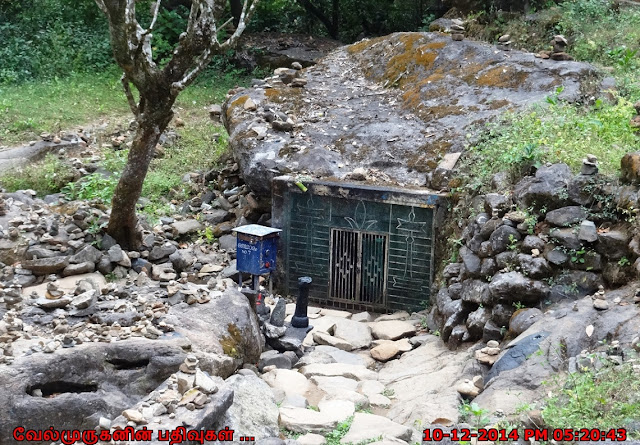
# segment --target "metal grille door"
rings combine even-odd
[[[387,257],[388,242],[387,235],[339,229],[331,229],[330,298],[352,302],[383,306],[385,305]]]

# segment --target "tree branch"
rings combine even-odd
[[[129,79],[127,77],[124,73],[121,78],[121,82],[130,107],[133,113],[137,118],[140,114],[140,110],[131,91]]]

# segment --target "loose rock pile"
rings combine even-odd
[[[508,333],[513,336],[520,334],[539,317],[540,311],[534,307],[566,299],[575,299],[596,293],[603,285],[617,286],[625,283],[639,272],[639,241],[625,215],[620,209],[634,208],[627,203],[637,203],[638,188],[625,186],[615,187],[599,178],[595,157],[589,156],[586,160],[581,174],[573,176],[565,164],[542,166],[534,176],[525,178],[515,185],[513,191],[501,190],[474,198],[472,215],[462,233],[463,244],[459,251],[460,262],[447,265],[441,274],[448,283],[433,298],[434,305],[430,320],[434,329],[439,329],[443,339],[452,348],[458,347],[462,342],[500,340]],[[603,311],[609,306],[601,289],[593,304]],[[543,219],[537,216],[541,208],[545,211]]]

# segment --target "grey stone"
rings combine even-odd
[[[23,268],[32,271],[34,275],[45,275],[54,274],[62,271],[69,263],[69,257],[53,257],[51,258],[46,258],[30,260],[26,260],[21,263]]]
[[[94,272],[96,266],[94,262],[85,262],[77,264],[70,264],[62,271],[62,276],[66,277],[67,276],[77,275]]]
[[[568,206],[547,212],[545,219],[548,223],[558,227],[568,227],[581,222],[588,216],[585,208],[580,206]]]
[[[462,301],[473,303],[477,305],[485,305],[490,303],[491,299],[489,284],[480,280],[466,280],[462,285],[462,290],[461,297]]]
[[[484,210],[489,215],[497,214],[495,215],[501,217],[509,210],[511,204],[510,199],[506,196],[502,194],[498,193],[489,193],[485,195],[485,201]]]
[[[476,340],[482,338],[483,334],[484,326],[491,316],[491,311],[484,307],[480,307],[475,311],[470,313],[467,318],[466,323],[467,330],[469,334],[471,340]]]
[[[118,244],[112,246],[108,251],[108,255],[111,262],[124,267],[131,267],[131,260]]]
[[[514,337],[516,337],[525,331],[543,316],[542,311],[536,308],[526,308],[516,311],[513,315],[509,323],[509,333]]]
[[[518,230],[512,227],[506,225],[502,225],[495,230],[491,235],[489,240],[491,243],[492,250],[494,254],[497,254],[505,251],[519,241],[520,241],[522,236]]]
[[[482,277],[491,277],[496,273],[498,269],[497,264],[494,258],[486,258],[482,260],[480,275]]]
[[[509,302],[515,302],[519,301],[528,304],[535,304],[548,297],[550,290],[549,286],[542,282],[530,279],[518,272],[510,272],[506,273],[500,273],[495,276],[489,285],[492,297]]]
[[[562,248],[556,247],[557,248],[548,249],[544,254],[547,260],[552,264],[559,266],[566,264],[570,260],[569,256]]]
[[[597,228],[594,222],[587,220],[582,221],[578,235],[578,238],[583,241],[590,242],[594,242],[598,240]]]
[[[551,238],[561,245],[569,249],[576,250],[580,250],[582,247],[582,243],[578,237],[576,231],[571,228],[563,228],[559,229],[554,229],[550,230],[549,234]]]
[[[549,332],[544,331],[527,336],[522,339],[514,346],[508,349],[496,362],[492,367],[489,373],[485,379],[485,386],[495,377],[501,373],[518,367],[524,363],[528,358],[538,350],[542,341],[549,336]]]
[[[186,270],[196,262],[196,258],[189,250],[185,249],[180,249],[175,251],[169,255],[169,259],[173,266],[176,271],[181,272]]]
[[[278,415],[279,411],[273,393],[268,385],[261,379],[254,374],[245,376],[233,375],[226,380],[220,391],[232,391],[233,397],[233,403],[226,412],[215,421],[213,429],[220,430],[227,426],[231,429],[245,436],[250,436],[258,440],[279,435]]]
[[[543,251],[545,247],[545,243],[542,239],[537,236],[533,235],[527,235],[524,239],[522,243],[521,247],[524,252],[531,253],[532,249],[536,249],[540,252],[544,252]]]
[[[203,226],[200,222],[193,219],[188,219],[186,220],[173,222],[171,225],[175,235],[179,237],[182,236],[196,233],[203,229]]]
[[[86,245],[74,255],[70,259],[70,264],[78,264],[88,262],[97,263],[102,256],[101,252],[97,249],[91,245]]]
[[[275,350],[266,351],[261,354],[259,363],[258,364],[258,368],[261,372],[267,366],[274,366],[279,369],[291,369],[292,365],[291,360],[285,355]]]
[[[284,321],[286,316],[286,303],[284,299],[280,298],[273,309],[270,318],[270,323],[275,326],[280,327],[284,325]]]
[[[469,249],[464,246],[460,250],[460,256],[464,265],[465,270],[467,276],[472,277],[479,277],[481,272],[481,262],[480,258],[476,255]]]
[[[598,236],[598,242],[596,245],[596,251],[601,254],[606,258],[613,260],[618,260],[627,255],[628,255],[628,246],[630,237],[625,231],[619,230],[610,230],[609,232],[599,233]]]
[[[514,306],[509,304],[498,304],[493,307],[491,319],[499,326],[508,326],[510,321],[511,317],[515,311]]]
[[[556,284],[569,286],[576,291],[576,297],[581,297],[595,293],[600,286],[604,284],[601,275],[592,272],[582,271],[570,271],[556,278]]]
[[[153,247],[149,254],[149,260],[155,262],[163,259],[168,257],[177,250],[176,246],[170,243],[165,243],[164,245],[158,246]]]
[[[552,272],[551,268],[549,264],[545,258],[541,257],[534,257],[530,255],[522,254],[518,254],[517,258],[520,265],[523,274],[529,277],[538,279],[548,277]]]
[[[527,177],[520,181],[514,188],[514,195],[520,208],[526,208],[533,207],[538,208],[545,207],[549,210],[553,210],[569,204],[567,188],[573,176],[569,167],[565,164],[552,164],[554,165],[540,167],[536,172],[535,177]]]

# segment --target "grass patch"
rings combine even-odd
[[[12,145],[39,138],[42,132],[56,133],[62,130],[70,129],[103,119],[112,119],[117,116],[127,116],[130,112],[119,79],[119,73],[115,68],[107,72],[95,74],[77,74],[63,79],[38,82],[31,82],[15,85],[0,85],[0,145]]]
[[[74,173],[72,168],[52,154],[47,154],[43,160],[26,166],[0,176],[0,188],[4,188],[9,192],[14,192],[18,190],[31,189],[37,192],[40,196],[48,194],[59,193],[68,182],[73,180]]]
[[[598,428],[602,429],[617,428],[623,428],[631,423],[640,420],[640,375],[629,363],[621,366],[606,366],[597,372],[593,371],[570,374],[565,382],[559,388],[556,395],[548,400],[543,411],[543,416],[546,423],[554,428]]]
[[[585,109],[578,106],[560,102],[537,105],[524,112],[507,114],[499,121],[489,125],[482,139],[470,149],[463,162],[463,167],[468,173],[468,187],[476,190],[488,183],[491,176],[500,171],[508,171],[515,180],[532,167],[547,162],[565,162],[577,172],[587,154],[594,154],[598,159],[600,171],[604,174],[617,174],[622,156],[628,152],[640,149],[640,142],[635,131],[630,127],[629,122],[634,113],[632,105],[628,100],[620,99],[617,105],[606,104],[599,101],[593,107]]]
[[[15,145],[39,138],[42,132],[56,133],[62,130],[76,129],[85,125],[105,121],[127,122],[133,119],[120,83],[121,73],[115,66],[104,72],[92,74],[73,74],[67,78],[7,85],[0,85],[0,145]],[[196,110],[206,115],[204,107],[223,100],[229,88],[247,83],[248,76],[241,71],[233,70],[223,74],[217,74],[209,70],[179,96],[175,107],[178,115],[185,116]]]

